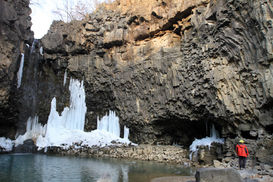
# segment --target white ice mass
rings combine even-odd
[[[192,155],[196,155],[198,151],[199,147],[199,146],[204,145],[204,146],[208,146],[210,147],[213,142],[218,143],[224,144],[224,140],[222,137],[221,139],[218,132],[215,128],[213,124],[210,131],[210,137],[206,137],[201,139],[195,139],[190,146],[190,152],[191,152],[189,157],[191,161],[192,157]]]
[[[63,86],[65,86],[67,77],[67,69],[65,70],[64,79]]]
[[[102,130],[107,131],[114,134],[115,135],[119,137],[120,133],[119,119],[116,115],[115,112],[111,111],[109,111],[109,116],[106,114],[100,121],[98,116],[97,121],[97,128],[98,130]]]
[[[15,142],[10,139],[8,139],[4,137],[0,137],[0,151],[4,151],[7,152],[12,150],[14,143]]]
[[[23,73],[24,59],[24,55],[25,54],[21,53],[21,58],[20,65],[19,69],[17,73],[17,79],[18,83],[17,84],[17,88],[19,88],[21,86],[21,82]]]
[[[125,138],[120,138],[119,123],[119,119],[113,111],[109,111],[109,115],[104,116],[101,120],[97,120],[98,125],[98,129],[90,132],[84,132],[85,116],[87,108],[85,102],[85,92],[82,80],[81,84],[78,80],[70,79],[70,84],[69,88],[70,92],[70,106],[65,108],[61,114],[61,116],[56,110],[56,98],[53,98],[51,104],[51,109],[47,124],[43,126],[38,122],[39,118],[37,116],[33,118],[31,116],[27,122],[26,133],[23,135],[18,136],[18,138],[14,141],[4,138],[0,138],[0,146],[5,147],[8,152],[12,150],[13,143],[15,143],[15,146],[22,144],[24,140],[28,139],[32,139],[38,147],[39,149],[46,148],[52,146],[58,146],[66,148],[76,143],[81,143],[82,146],[88,146],[92,147],[94,145],[102,147],[112,145],[112,141],[114,140],[121,143],[130,143],[128,138],[129,134],[129,130],[125,126],[124,130]]]

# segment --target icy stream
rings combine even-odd
[[[17,84],[17,88],[19,88],[21,86],[21,82],[23,73],[24,61],[24,55],[25,54],[21,53],[21,58],[20,65],[19,69],[17,73],[17,82],[18,80]]]

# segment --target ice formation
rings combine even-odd
[[[67,69],[65,70],[64,79],[63,86],[65,86],[67,77]]]
[[[199,148],[199,146],[204,145],[204,146],[208,146],[210,147],[213,142],[217,143],[224,144],[224,139],[222,138],[220,138],[219,133],[215,128],[213,124],[210,131],[210,137],[206,137],[201,139],[195,139],[190,146],[190,152],[191,152],[189,157],[191,161],[192,157],[192,155],[196,155]]]
[[[39,49],[40,55],[43,55],[43,47],[40,47],[40,51]]]
[[[124,128],[124,139],[128,139],[129,137],[129,127],[128,129],[125,125]]]
[[[21,53],[21,58],[20,65],[19,69],[17,73],[17,79],[18,83],[17,84],[17,88],[19,88],[21,86],[21,82],[23,73],[24,59],[24,55],[25,54]]]
[[[119,137],[120,135],[120,131],[119,118],[117,117],[115,112],[110,110],[109,113],[109,115],[106,114],[100,121],[99,116],[97,118],[97,130],[106,131],[112,133],[116,136]],[[129,130],[125,125],[124,128],[124,135],[123,139],[124,139],[129,141],[128,136],[129,138]]]
[[[116,115],[115,112],[111,111],[109,111],[109,115],[106,114],[100,121],[98,116],[97,119],[97,129],[100,130],[104,130],[114,134],[115,135],[119,137],[120,133],[120,130],[119,119]]]
[[[43,126],[38,123],[38,117],[30,117],[27,123],[27,131],[24,135],[20,135],[15,141],[16,146],[23,143],[24,140],[28,139],[32,139],[38,147],[40,149],[45,148],[52,146],[58,146],[66,148],[77,143],[83,146],[88,146],[92,147],[94,145],[102,147],[108,145],[112,145],[111,141],[115,140],[121,143],[130,143],[128,138],[129,134],[129,129],[124,126],[124,137],[123,139],[119,137],[120,131],[119,119],[114,111],[109,111],[109,115],[104,116],[101,120],[97,120],[98,125],[98,129],[90,132],[84,132],[85,116],[87,108],[85,102],[85,92],[82,80],[81,84],[78,80],[70,79],[70,83],[69,87],[70,93],[70,106],[65,108],[61,114],[61,116],[56,110],[56,98],[53,98],[51,102],[51,109],[50,114],[48,118],[47,124]]]
[[[0,137],[0,151],[4,152],[8,151],[7,152],[12,150],[14,143],[15,142],[10,139],[8,139],[4,137]]]
[[[23,135],[19,135],[15,141],[14,142],[15,146],[18,146],[19,144],[23,144],[24,141],[28,139],[33,139],[31,140],[36,141],[37,139],[40,135],[45,136],[47,127],[47,125],[44,126],[39,123],[38,122],[39,119],[38,116],[34,116],[36,117],[29,117],[28,122],[27,120],[26,133]]]

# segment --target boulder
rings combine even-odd
[[[257,179],[248,178],[244,178],[243,181],[244,182],[259,182],[259,180]]]
[[[255,154],[255,158],[256,157],[258,161],[263,162],[269,162],[270,154],[268,150],[266,149],[258,149]]]
[[[195,175],[196,179],[196,182],[236,182],[243,182],[243,178],[240,175],[235,169],[231,168],[224,169],[206,168],[202,168],[197,170]]]
[[[16,147],[14,147],[13,152],[16,153],[37,153],[37,151],[38,147],[34,144],[33,140],[29,139],[27,140],[26,140],[22,143],[24,144],[21,144]]]

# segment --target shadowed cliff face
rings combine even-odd
[[[19,69],[20,61],[22,56],[21,53],[26,54],[27,44],[31,46],[33,39],[33,33],[30,29],[31,25],[32,25],[30,16],[31,10],[29,7],[29,0],[0,0],[0,136],[6,136],[12,138],[14,137],[16,131],[16,127],[18,119],[18,114],[19,110],[17,102],[16,97],[20,95],[20,92],[17,88],[17,72]]]
[[[273,58],[272,45],[272,22],[273,14],[271,1],[218,0],[182,1],[137,1],[132,4],[128,1],[116,1],[113,5],[116,11],[101,9],[84,20],[67,24],[60,22],[54,22],[48,34],[43,37],[44,59],[55,64],[54,70],[59,74],[63,74],[66,68],[69,76],[83,78],[86,91],[86,101],[88,109],[86,131],[95,128],[96,115],[102,116],[110,109],[116,111],[122,124],[130,127],[130,139],[135,142],[142,143],[154,143],[171,144],[175,142],[182,145],[189,145],[195,137],[200,138],[207,135],[206,124],[214,124],[224,137],[234,137],[238,135],[247,138],[258,138],[264,131],[272,133],[273,129],[272,110],[273,83],[272,74],[272,62]]]

